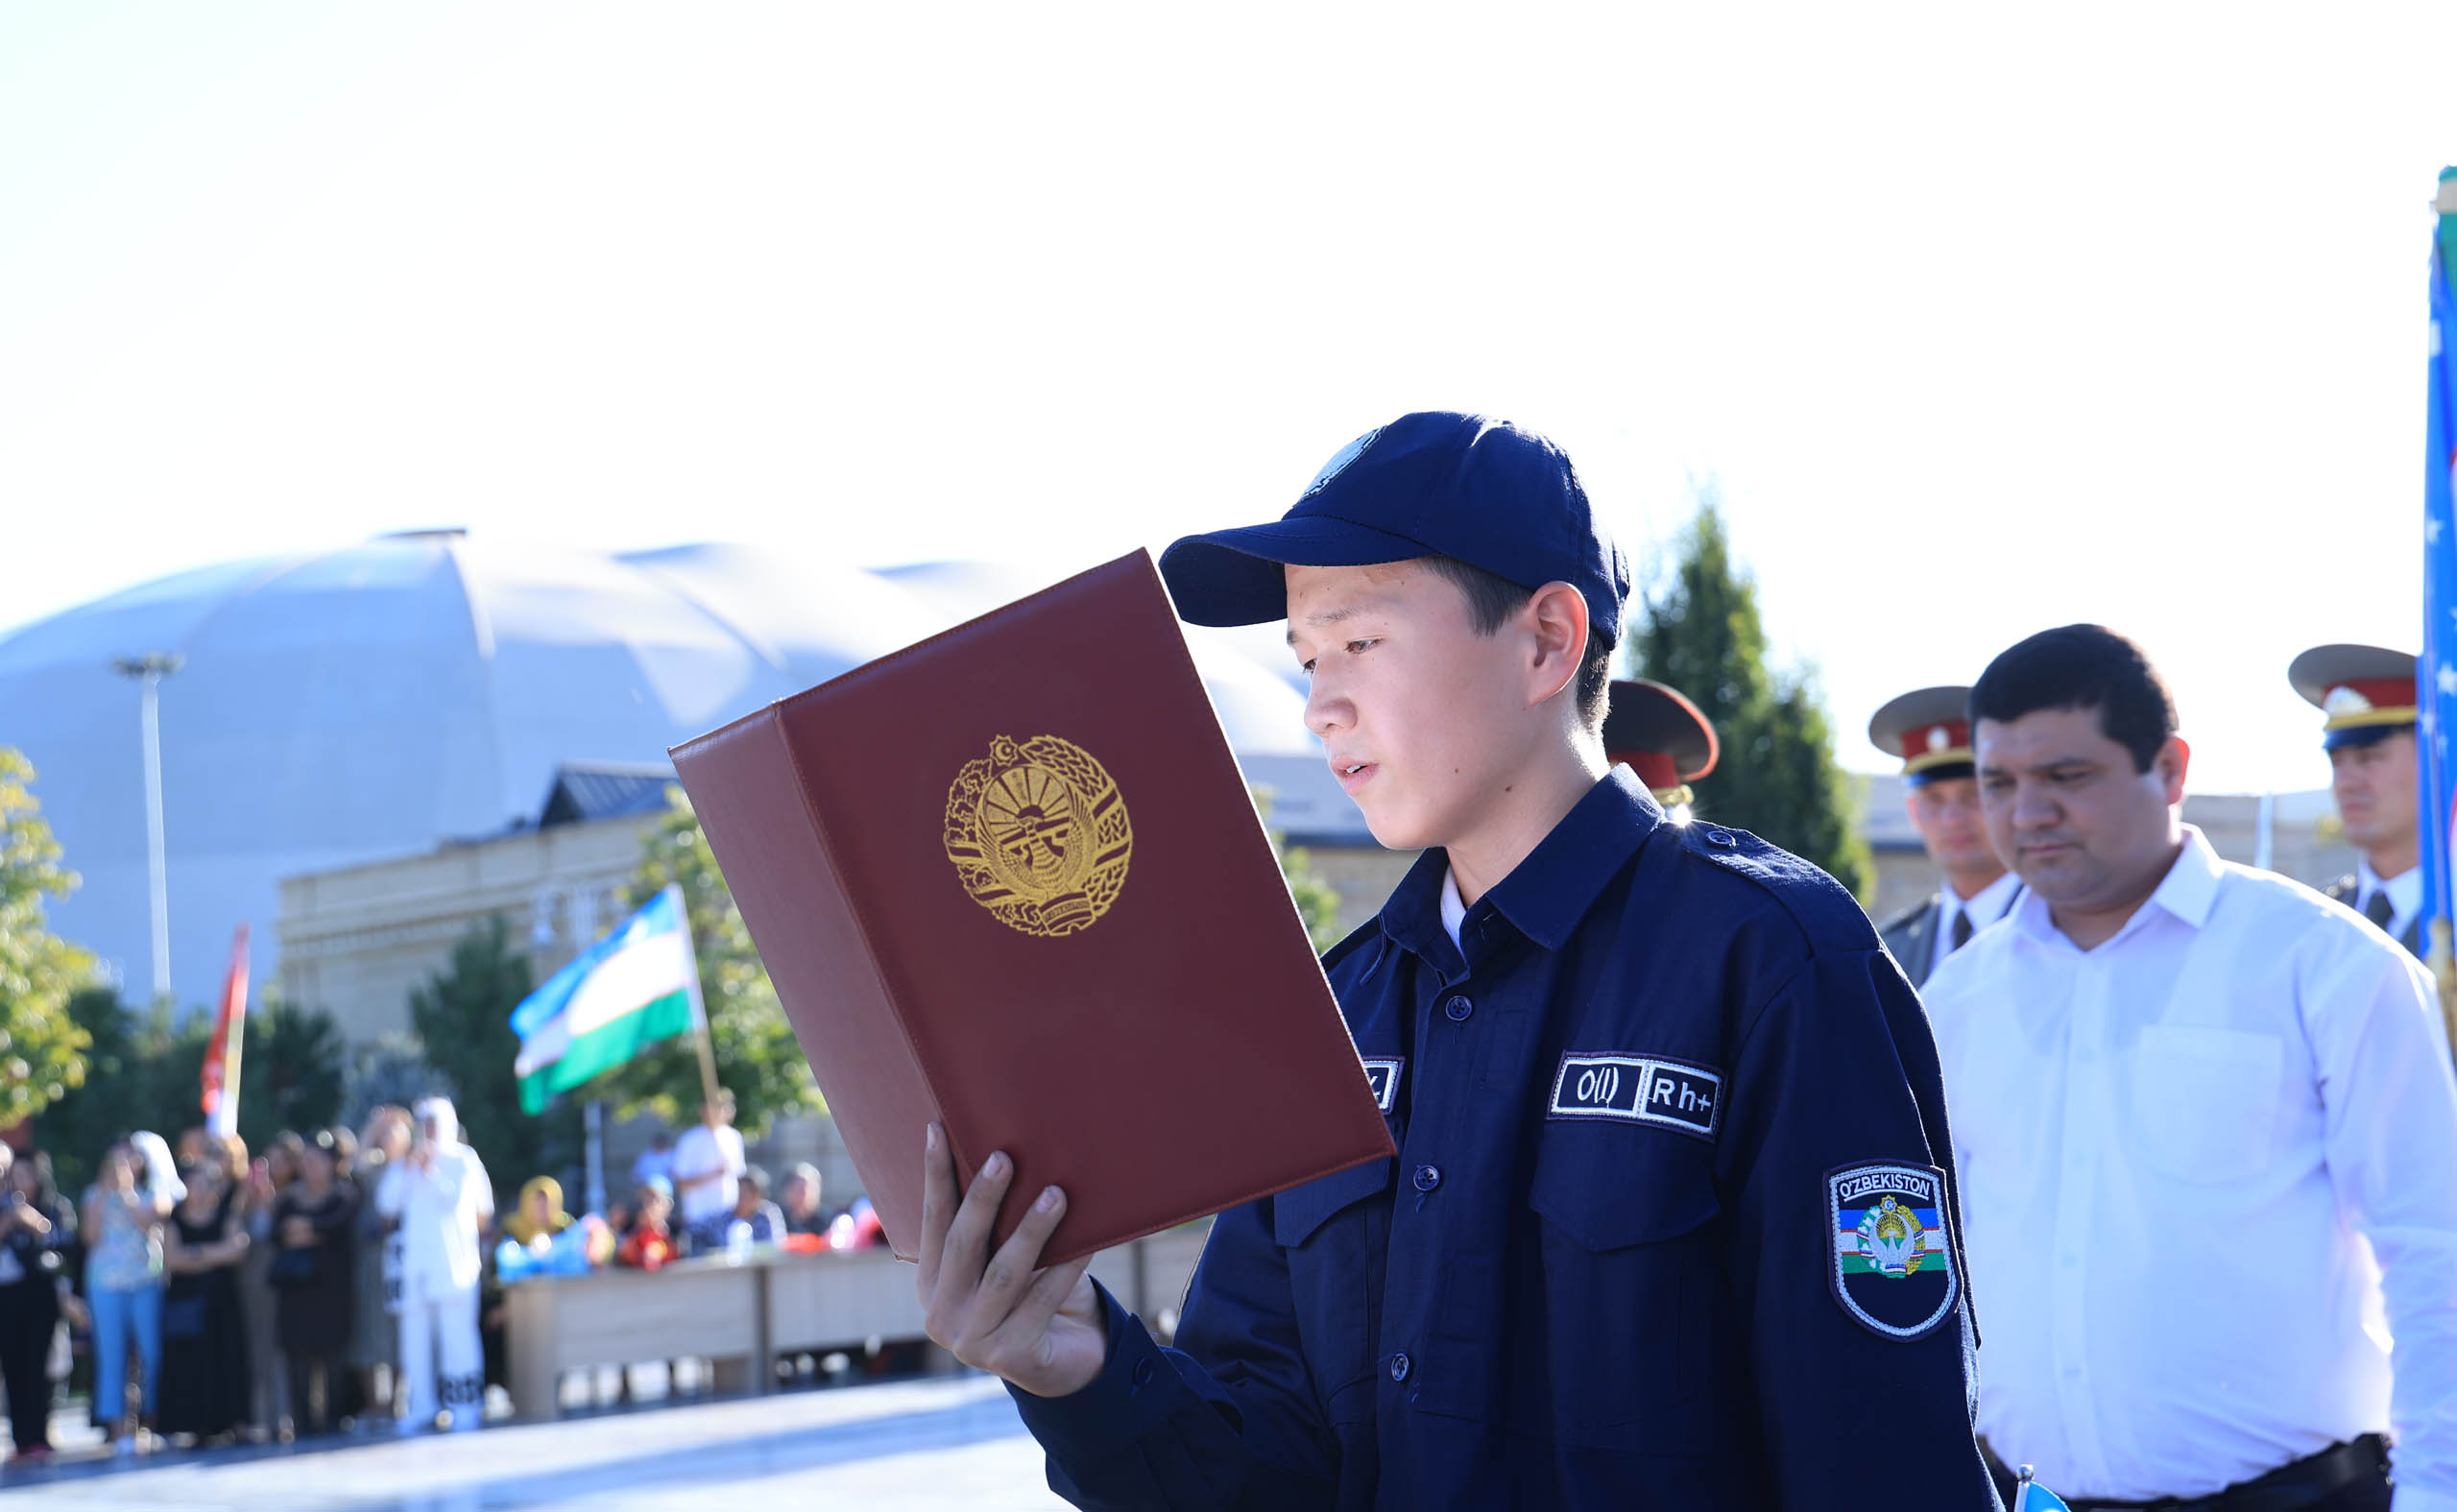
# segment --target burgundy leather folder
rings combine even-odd
[[[1394,1152],[1386,1128],[1148,555],[1138,551],[674,748],[677,769],[897,1255],[917,1254],[925,1126],[942,1122],[965,1183],[993,1149],[1008,1151],[1018,1168],[997,1230],[1003,1240],[1044,1185],[1062,1185],[1071,1205],[1043,1256],[1053,1264]]]

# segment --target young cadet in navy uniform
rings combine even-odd
[[[1888,702],[1871,719],[1868,734],[1874,746],[1904,762],[1902,777],[1908,816],[1943,880],[1940,890],[1879,925],[1880,938],[1915,985],[1923,985],[1939,964],[1967,942],[1977,930],[2010,914],[2022,886],[1992,849],[1982,817],[1967,714],[1968,687],[1946,685],[1915,690]]]
[[[1671,825],[1633,771],[1608,768],[1599,731],[1629,580],[1563,453],[1537,435],[1471,415],[1410,414],[1347,446],[1279,522],[1179,540],[1161,564],[1181,613],[1198,624],[1287,621],[1329,761],[1384,845],[1425,852],[1378,916],[1324,962],[1400,1151],[1218,1216],[1168,1349],[1075,1263],[1036,1266],[1066,1194],[1047,1188],[995,1257],[984,1241],[1013,1165],[994,1153],[960,1200],[944,1138],[931,1131],[919,1284],[930,1335],[965,1361],[1006,1379],[1061,1496],[1097,1509],[1836,1509],[1907,1498],[1926,1509],[1996,1505],[1971,1427],[1975,1383],[1950,1144],[1934,1047],[1919,1002],[1847,892],[1811,865],[1729,828]]]
[[[1720,743],[1711,721],[1686,696],[1666,684],[1644,679],[1612,681],[1602,736],[1608,763],[1630,768],[1675,825],[1691,822],[1695,796],[1688,784],[1711,773],[1719,760]]]
[[[2364,645],[2337,644],[2310,648],[2290,664],[2289,679],[2296,691],[2325,713],[2323,745],[2332,765],[2332,790],[2348,841],[2365,853],[2357,872],[2324,888],[2325,895],[2357,910],[2420,958],[2426,952],[2422,937],[2423,891],[2418,826],[2417,658],[2404,653]]]

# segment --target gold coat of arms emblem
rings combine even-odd
[[[989,756],[966,762],[951,786],[943,833],[944,850],[967,893],[1002,923],[1027,936],[1059,937],[1086,929],[1104,914],[1120,893],[1128,871],[1133,838],[1126,804],[1104,767],[1080,746],[1048,733],[1018,740],[1001,734],[991,739]]]

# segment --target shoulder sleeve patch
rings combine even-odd
[[[1936,1167],[1909,1164],[1874,1163],[1839,1167],[1826,1175],[1824,1196],[1831,1244],[1828,1280],[1834,1300],[1852,1320],[1882,1338],[1910,1343],[1935,1332],[1953,1313],[1961,1293],[1943,1173]]]

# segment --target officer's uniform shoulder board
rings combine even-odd
[[[2321,889],[2323,896],[2352,907],[2359,892],[2359,881],[2353,874],[2348,874],[2335,878]]]
[[[1903,908],[1881,923],[1877,926],[1880,934],[1888,934],[1915,924],[1923,914],[1936,907],[1937,898],[1932,895]]]
[[[1852,895],[1820,868],[1746,831],[1701,820],[1682,828],[1683,849],[1715,864],[1720,870],[1745,877],[1769,893],[1801,928],[1814,948],[1876,948],[1873,929]]]

